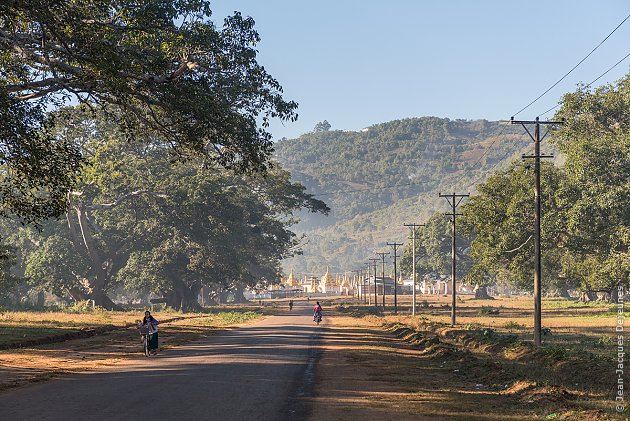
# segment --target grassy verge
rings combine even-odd
[[[610,306],[604,303],[583,306],[573,302],[547,301],[543,311],[543,326],[553,326],[544,338],[544,347],[537,349],[531,344],[531,322],[526,300],[465,301],[458,303],[458,325],[453,328],[449,322],[450,308],[439,298],[429,297],[417,307],[418,315],[414,317],[354,304],[339,305],[338,309],[342,314],[369,321],[415,348],[424,356],[430,356],[427,364],[435,364],[439,369],[451,371],[452,375],[482,386],[484,390],[510,396],[519,404],[537,406],[537,416],[564,419],[614,419],[622,414],[616,413],[612,397],[616,382],[616,338],[612,337],[617,314],[610,312]]]

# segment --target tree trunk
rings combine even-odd
[[[483,286],[477,285],[474,289],[475,295],[475,299],[490,300],[495,299],[489,295],[487,291],[487,286]]]
[[[558,291],[558,293],[561,298],[565,298],[567,299],[571,298],[569,291],[567,287],[560,287]]]
[[[70,296],[74,302],[78,302],[87,300],[90,298],[88,294],[80,288],[76,287],[77,288],[69,288],[67,291]]]
[[[218,294],[219,300],[219,304],[226,304],[228,301],[229,295],[232,293],[229,291],[224,291],[226,290],[222,291]]]
[[[583,291],[580,296],[579,301],[584,303],[597,300],[597,295],[595,292],[588,290],[590,291]]]
[[[122,308],[113,302],[107,295],[105,291],[110,278],[104,259],[100,255],[97,245],[92,236],[87,219],[86,211],[82,203],[79,203],[74,206],[69,206],[67,217],[68,227],[70,231],[73,244],[75,248],[79,252],[86,252],[90,260],[92,269],[96,275],[87,280],[89,293],[85,299],[90,299],[94,300],[94,304],[109,310],[121,310]],[[76,214],[76,222],[71,215]]]
[[[611,289],[608,295],[611,303],[618,303],[619,299],[619,296],[618,285],[614,285]]]
[[[245,298],[243,288],[237,288],[234,292],[235,303],[239,303],[240,304],[249,302],[250,301]]]
[[[175,289],[162,295],[166,298],[166,305],[169,307],[186,312],[193,311],[201,311],[202,308],[198,301],[198,294],[201,287],[200,283],[195,282],[190,287],[180,281],[176,284]]]
[[[39,308],[40,308],[44,307],[45,303],[45,295],[44,291],[38,291],[37,296],[36,306]]]

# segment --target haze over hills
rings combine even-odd
[[[302,222],[295,227],[296,232],[308,235],[303,248],[305,254],[283,261],[286,273],[292,268],[295,272],[321,274],[328,265],[333,273],[364,267],[363,262],[376,251],[385,250],[389,241],[405,242],[409,231],[401,224],[411,222],[422,223],[436,210],[446,210],[446,201],[438,197],[439,192],[474,192],[476,184],[532,148],[531,143],[520,127],[484,120],[455,120],[433,117],[421,117],[376,124],[358,132],[333,130],[305,134],[296,139],[283,139],[276,144],[276,160],[293,173],[293,179],[302,182],[310,193],[325,201],[333,209],[328,217],[304,213],[300,215]]]

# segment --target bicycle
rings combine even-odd
[[[148,357],[150,356],[149,341],[149,331],[150,329],[148,324],[144,325],[142,325],[137,327],[138,331],[140,332],[142,344],[143,344],[143,351],[145,356]]]
[[[318,326],[322,320],[322,316],[321,313],[317,313],[315,316],[314,321],[315,321]]]

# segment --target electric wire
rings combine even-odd
[[[588,88],[612,70],[624,61],[629,57],[630,57],[630,53],[628,53],[621,59],[612,66],[609,68],[595,79],[585,86],[585,88]],[[560,106],[561,104],[559,103],[540,114],[540,116],[543,116],[554,110]]]
[[[528,108],[535,103],[550,91],[562,81],[569,75],[587,59],[609,38],[630,18],[630,13],[616,27],[596,46],[583,58],[557,81],[553,84],[546,90],[532,101],[512,115],[515,116],[519,114]]]
[[[556,86],[569,75],[587,59],[623,25],[630,17],[629,13],[611,32],[584,57],[557,81],[535,99],[512,115],[515,116],[528,108],[536,102]],[[418,185],[417,181],[403,184],[395,184],[377,187],[368,187],[360,189],[347,190],[343,190],[314,194],[313,197],[320,197],[341,194],[348,194],[360,192],[380,191],[385,189]],[[475,161],[467,171],[473,169],[488,154],[510,123],[508,120],[504,125],[495,138],[486,149],[482,155]],[[607,74],[630,56],[629,53],[587,85],[587,88]],[[466,175],[466,170],[453,184],[454,186],[460,183]],[[560,104],[558,104],[539,115],[544,115],[560,106]]]

